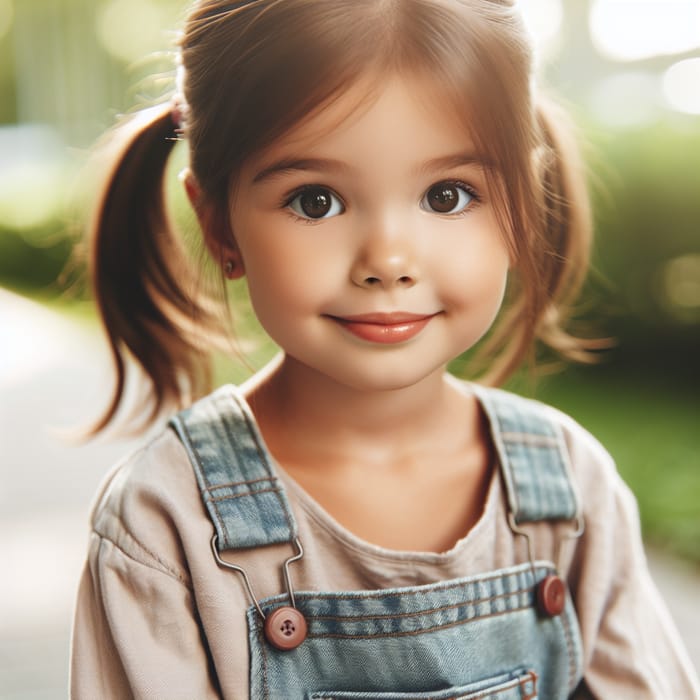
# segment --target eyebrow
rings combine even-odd
[[[252,178],[255,184],[283,175],[298,172],[315,171],[337,173],[350,171],[351,167],[342,161],[322,158],[283,158],[262,169]],[[427,173],[464,166],[477,166],[484,169],[493,168],[493,163],[473,153],[468,152],[433,158],[420,166],[419,171]]]
[[[257,183],[280,175],[298,172],[314,171],[331,172],[345,172],[351,169],[345,162],[332,159],[308,158],[286,158],[275,162],[259,171],[253,179],[253,183]]]
[[[463,166],[476,166],[483,169],[490,169],[494,167],[494,163],[490,160],[486,159],[475,153],[469,152],[465,152],[432,159],[423,164],[420,169],[421,172],[431,173],[437,171],[450,169]]]

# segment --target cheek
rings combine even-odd
[[[254,246],[244,246],[243,253],[251,299],[258,315],[262,316],[283,306],[291,315],[296,310],[305,310],[322,305],[334,297],[343,278],[343,269],[337,254],[333,256],[328,244],[314,236],[285,236],[281,230],[277,236],[259,236]]]
[[[483,305],[486,310],[495,305],[499,308],[504,295],[510,262],[508,252],[504,243],[497,232],[487,230],[482,236],[480,232],[472,231],[472,235],[461,241],[455,240],[450,248],[452,253],[444,257],[442,275],[444,293],[448,295],[460,306],[468,306],[473,309]]]

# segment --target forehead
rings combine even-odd
[[[384,146],[403,144],[403,150],[407,153],[436,155],[436,151],[451,151],[468,147],[473,148],[469,120],[447,91],[428,76],[395,74],[381,78],[363,78],[316,109],[288,130],[253,160],[258,164],[278,158],[282,155],[312,154],[320,150],[331,150],[351,158],[375,147],[380,152]]]

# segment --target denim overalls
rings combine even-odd
[[[247,614],[250,655],[250,697],[279,699],[357,699],[378,700],[494,698],[498,700],[567,698],[582,678],[581,639],[571,599],[551,563],[530,561],[489,573],[420,586],[378,590],[311,592],[293,591],[288,564],[303,555],[292,510],[247,404],[233,387],[224,387],[170,421],[189,453],[204,502],[215,529],[211,552],[220,565],[234,570],[246,585],[251,601]],[[473,387],[489,419],[508,499],[511,526],[516,533],[527,534],[521,525],[543,520],[575,520],[578,516],[578,507],[567,468],[567,455],[560,429],[536,405],[501,391]],[[283,564],[287,591],[267,599],[256,601],[245,571],[221,560],[218,552],[290,542],[299,553]]]

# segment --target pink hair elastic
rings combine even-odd
[[[184,125],[186,113],[186,108],[181,97],[176,96],[171,99],[171,118],[176,131],[182,133]]]

